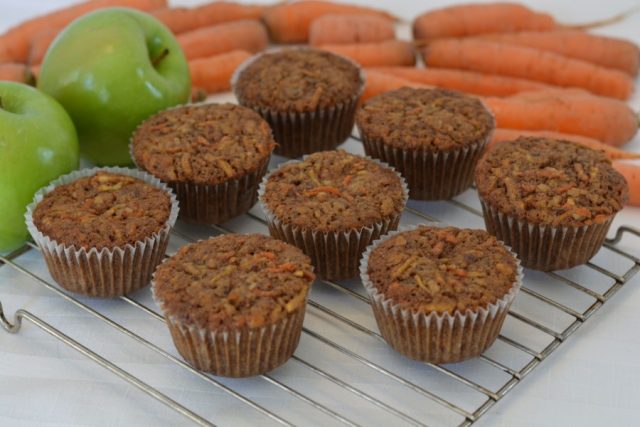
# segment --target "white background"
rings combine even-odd
[[[478,424],[487,426],[636,425],[640,402],[640,337],[637,332],[640,322],[640,276],[627,285],[557,351],[490,411]],[[0,330],[0,426],[125,425],[178,425],[183,420],[44,334],[28,323],[18,335],[12,336]],[[229,425],[250,424],[254,419],[242,405],[220,396],[210,401],[205,391],[182,388],[180,376],[169,367],[157,373],[152,368],[164,366],[155,357],[124,340],[28,279],[4,266],[0,271],[0,299],[9,315],[19,308],[25,308],[39,315],[98,351],[109,356],[166,392],[171,391],[188,406],[211,407],[213,420],[223,418]],[[551,13],[560,21],[568,23],[597,20],[635,6],[635,1],[547,1],[522,2]],[[0,0],[0,31],[25,19],[74,2],[67,0],[45,1],[27,0],[19,2]],[[157,339],[164,348],[171,348],[164,327],[138,317],[116,302],[100,302],[92,305],[128,326]],[[447,1],[358,1],[388,9],[407,21],[424,9],[452,3]],[[597,31],[600,33],[629,38],[640,44],[640,13],[621,23]],[[269,402],[270,392],[256,384],[228,381],[246,393]],[[613,228],[622,223],[640,226],[640,209],[626,208],[617,218]],[[33,252],[19,260],[21,265],[47,275],[38,254]],[[640,256],[640,239],[627,238],[623,247]],[[297,421],[307,424],[324,424],[322,417],[302,417]],[[640,152],[640,139],[636,138],[627,148]],[[640,107],[638,94],[630,103],[637,111]],[[295,369],[289,368],[283,375],[298,375]],[[271,402],[272,407],[290,404],[284,401]],[[399,29],[402,36],[408,35],[407,27]],[[176,2],[171,4],[195,4],[200,2]]]

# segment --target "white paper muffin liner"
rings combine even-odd
[[[248,211],[256,204],[258,196],[257,192],[259,183],[266,172],[271,158],[271,152],[255,170],[236,179],[230,179],[218,184],[205,184],[186,181],[182,182],[176,181],[164,181],[175,193],[180,205],[180,219],[194,224],[221,224]],[[146,120],[138,125],[130,138],[129,145],[130,157],[137,168],[153,175],[137,162],[134,153],[134,138],[138,129]],[[193,104],[184,104],[170,107],[155,114],[192,106]]]
[[[503,245],[514,257],[517,263],[517,271],[516,280],[508,293],[494,303],[490,304],[486,307],[479,307],[475,310],[457,311],[453,314],[434,312],[427,314],[404,309],[380,292],[371,281],[368,274],[368,264],[371,253],[382,242],[400,233],[413,230],[422,226],[445,227],[445,224],[435,223],[426,223],[392,232],[378,240],[368,247],[363,256],[360,265],[360,274],[364,287],[369,295],[375,318],[382,336],[389,345],[400,353],[412,359],[436,364],[457,362],[478,356],[493,344],[499,333],[510,306],[522,284],[523,270],[515,253],[507,245]]]
[[[595,255],[602,246],[615,215],[611,216],[606,222],[599,224],[586,225],[578,227],[556,226],[541,224],[534,224],[514,216],[505,214],[490,206],[480,195],[485,225],[488,231],[506,244],[512,247],[522,261],[523,266],[537,270],[548,271],[570,268],[585,263]]]
[[[339,280],[357,277],[360,259],[364,251],[370,243],[398,227],[401,215],[407,202],[409,194],[405,180],[395,169],[385,163],[367,156],[360,156],[381,166],[392,170],[396,173],[400,180],[403,193],[403,208],[397,214],[370,225],[346,231],[324,231],[307,229],[286,223],[276,216],[269,208],[264,200],[268,180],[271,175],[284,165],[296,163],[301,160],[291,160],[283,163],[276,169],[267,174],[260,184],[258,192],[260,204],[264,212],[271,236],[291,244],[301,249],[306,255],[310,257],[316,273],[321,278],[332,280]]]
[[[40,248],[53,278],[62,287],[70,291],[84,295],[103,298],[110,298],[131,293],[147,285],[157,264],[161,262],[167,247],[170,232],[178,216],[179,206],[174,193],[158,179],[143,171],[119,167],[103,167],[75,171],[60,177],[35,193],[33,202],[27,206],[25,216],[27,228],[36,243]],[[170,214],[163,228],[159,231],[133,244],[102,249],[77,247],[60,243],[42,233],[33,222],[33,211],[46,195],[61,185],[70,183],[80,178],[95,175],[99,170],[134,177],[163,190],[169,195],[171,203]]]
[[[237,68],[231,78],[232,91],[237,97],[239,104],[253,109],[261,115],[269,124],[273,131],[275,140],[278,144],[274,153],[291,158],[295,158],[318,151],[330,150],[335,148],[350,136],[354,125],[356,108],[365,85],[365,76],[360,66],[352,60],[341,55],[337,55],[351,63],[360,70],[361,85],[355,96],[347,101],[328,108],[319,108],[313,111],[305,112],[275,110],[254,105],[240,96],[237,87],[237,82],[242,72],[253,62],[264,55],[272,54],[277,51],[295,49],[318,50],[310,47],[286,47],[259,53],[248,59]]]
[[[277,321],[259,328],[242,327],[235,330],[212,330],[185,323],[175,316],[168,315],[163,301],[156,295],[154,282],[152,280],[152,297],[165,316],[175,347],[185,360],[196,369],[212,373],[217,376],[232,377],[249,377],[265,373],[285,363],[293,354],[299,343],[310,286],[308,287],[304,302],[300,307]]]

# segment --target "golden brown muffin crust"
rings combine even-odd
[[[244,235],[224,235],[184,246],[175,254],[158,267],[154,276],[154,291],[156,298],[160,300],[166,315],[174,317],[184,323],[211,330],[225,330],[245,327],[256,328],[274,323],[304,305],[309,287],[315,277],[308,257],[295,247],[278,240],[259,234]]]
[[[314,153],[306,157],[304,161],[291,163],[282,166],[269,176],[262,201],[273,214],[283,222],[305,229],[328,231],[341,231],[362,228],[399,214],[404,207],[406,197],[403,191],[401,178],[392,169],[380,165],[371,160],[339,150]]]
[[[491,206],[503,213],[524,219],[530,223],[571,226],[578,226],[603,223],[622,208],[628,197],[628,186],[623,176],[614,169],[609,159],[602,153],[575,143],[542,138],[528,137],[501,144],[487,152],[480,161],[476,170],[476,183],[481,197]]]
[[[234,89],[242,104],[255,108],[260,107],[278,111],[313,111],[319,108],[326,108],[339,105],[352,100],[359,92],[363,84],[359,68],[349,60],[329,52],[307,48],[294,48],[263,54],[251,63],[240,73]]]
[[[92,176],[81,178],[71,183],[59,186],[45,196],[34,210],[33,219],[35,226],[45,235],[61,244],[87,248],[112,248],[136,243],[162,230],[165,226],[171,212],[171,203],[169,195],[165,191],[134,177],[101,171]]]
[[[267,162],[275,144],[269,125],[253,110],[233,104],[205,104],[180,107],[161,112],[144,121],[134,133],[132,140],[134,157],[137,165],[165,182],[192,182],[202,184],[216,184],[241,177],[256,170]]]
[[[415,312],[429,313],[434,312],[453,314],[456,310],[462,312],[468,309],[474,311],[479,307],[486,307],[504,297],[513,288],[517,278],[517,263],[515,257],[507,250],[503,244],[483,230],[459,229],[452,227],[441,228],[429,226],[421,226],[414,230],[399,233],[380,243],[371,253],[368,261],[367,270],[370,280],[380,293],[402,308]]]
[[[432,151],[451,150],[486,141],[495,126],[495,122],[491,114],[478,99],[449,90],[439,89],[403,88],[378,95],[365,102],[356,115],[356,123],[363,137],[375,140],[379,140],[388,145],[400,148],[419,149]]]

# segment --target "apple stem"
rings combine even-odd
[[[31,86],[36,86],[36,77],[34,73],[28,69],[25,72],[25,83]]]
[[[152,60],[152,65],[155,67],[157,67],[162,60],[169,54],[169,50],[168,48],[164,48],[161,53]]]

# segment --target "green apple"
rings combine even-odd
[[[77,168],[79,160],[79,147],[75,128],[68,114],[53,98],[29,86],[5,81],[0,83],[0,252],[10,251],[22,244],[28,236],[24,218],[25,208],[31,202],[36,191],[54,179]]]
[[[191,86],[188,64],[179,44],[168,28],[151,16],[142,12],[124,8],[109,8],[90,13],[71,23],[55,40],[45,56],[40,73],[38,88],[56,98],[69,113],[77,129],[81,151],[91,161],[100,165],[127,165],[132,163],[128,147],[130,136],[138,124],[156,112],[178,104],[186,103],[189,99]]]

